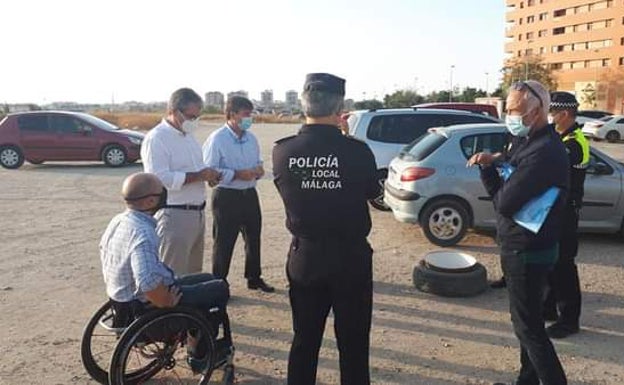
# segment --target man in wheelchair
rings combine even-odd
[[[156,220],[152,217],[166,202],[167,191],[155,175],[147,173],[136,173],[127,177],[123,183],[122,194],[128,210],[113,217],[101,239],[100,250],[102,269],[107,293],[114,308],[123,309],[128,322],[149,307],[170,308],[180,305],[195,308],[207,316],[217,308],[224,312],[229,296],[229,286],[224,280],[215,278],[212,274],[204,273],[193,274],[176,278],[173,271],[159,260],[159,239],[156,232]],[[189,364],[198,371],[202,369],[202,353],[193,351],[198,343],[196,336],[189,332],[187,340],[187,348],[189,352]]]

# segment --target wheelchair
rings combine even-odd
[[[99,383],[112,385],[161,384],[208,384],[214,371],[219,368],[223,369],[222,385],[234,384],[234,350],[228,316],[225,310],[217,307],[211,309],[207,314],[196,309],[182,306],[161,309],[147,308],[138,301],[121,303],[109,300],[98,309],[86,325],[83,333],[81,345],[81,356],[84,367],[91,377]]]

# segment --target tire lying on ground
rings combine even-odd
[[[458,265],[451,267],[447,266],[443,263],[439,264],[432,262],[438,262],[441,255],[444,258],[452,254],[460,255],[460,257],[466,257],[464,253],[441,252],[434,252],[429,254],[414,267],[413,272],[413,282],[415,287],[421,291],[447,297],[465,297],[477,295],[482,292],[488,287],[487,282],[487,273],[485,267],[472,258],[472,261],[459,263],[459,265],[452,263],[449,265]]]

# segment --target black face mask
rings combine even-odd
[[[140,211],[146,212],[150,212],[154,214],[161,209],[167,204],[167,197],[168,195],[167,190],[164,186],[160,194],[149,194],[137,197],[131,198],[126,198],[125,201],[135,201],[149,197],[154,196],[158,196],[159,198],[158,202],[154,207]]]
[[[166,206],[167,202],[168,193],[166,188],[163,187],[163,189],[159,196],[159,199],[156,205],[152,210],[154,210],[154,212],[156,212]]]

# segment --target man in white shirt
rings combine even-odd
[[[205,166],[202,157],[202,151],[199,142],[193,137],[192,132],[197,125],[203,104],[201,97],[190,88],[180,88],[172,94],[168,106],[167,116],[147,134],[141,148],[141,156],[145,172],[156,174],[168,191],[167,203],[155,216],[158,222],[157,233],[160,239],[160,254],[163,262],[173,269],[176,275],[183,275],[202,271],[204,248],[205,218],[204,214],[206,189],[205,182],[216,184],[220,178],[219,172]]]

